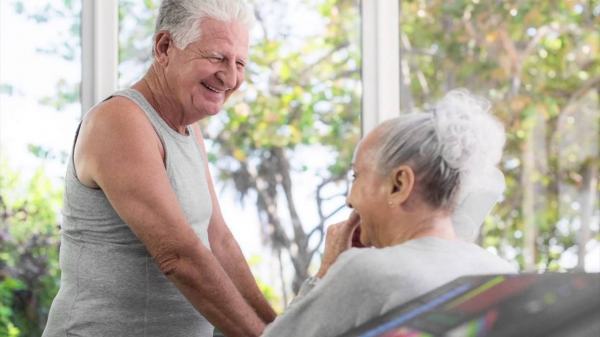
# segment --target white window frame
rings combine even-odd
[[[382,121],[398,116],[400,112],[400,67],[399,34],[399,0],[361,0],[362,20],[361,30],[362,36],[362,75],[363,91],[361,121],[362,135],[366,134]]]
[[[399,115],[400,109],[399,0],[362,0],[361,5],[362,22],[361,26],[362,44],[362,77],[363,89],[361,123],[362,134],[365,134],[382,121]],[[92,107],[117,89],[118,63],[118,0],[83,0],[82,11],[82,82],[81,89],[82,115]]]
[[[118,0],[82,0],[81,31],[82,59],[82,71],[81,94],[82,117],[89,109],[115,91],[117,87],[118,67]]]

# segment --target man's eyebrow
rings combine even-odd
[[[222,57],[225,56],[221,53],[214,50],[201,50],[201,53],[205,55],[210,56]]]
[[[204,54],[205,55],[211,56],[226,57],[230,57],[224,53],[214,50],[201,50],[200,52]],[[236,61],[240,61],[244,63],[247,63],[247,58],[243,57],[237,57],[238,56],[235,57]]]

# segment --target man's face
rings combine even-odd
[[[187,124],[218,113],[229,96],[238,89],[244,79],[244,72],[248,57],[249,36],[246,27],[236,22],[226,22],[205,18],[200,22],[201,34],[200,39],[187,45],[184,49],[179,49],[173,44],[169,48],[169,62],[165,69],[169,88],[175,95],[183,109],[183,118]]]

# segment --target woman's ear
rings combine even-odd
[[[391,179],[392,187],[389,198],[390,205],[400,205],[406,202],[410,196],[413,190],[415,182],[415,176],[414,172],[410,166],[406,165],[402,165],[395,168],[392,172]]]
[[[163,66],[168,65],[168,57],[169,49],[172,45],[172,40],[169,32],[165,31],[160,31],[156,36],[154,43],[154,56],[156,61]]]

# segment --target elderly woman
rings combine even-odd
[[[503,127],[488,113],[490,104],[464,91],[451,91],[429,112],[406,115],[383,123],[367,135],[358,145],[353,163],[354,181],[347,199],[348,206],[354,209],[350,219],[329,228],[322,265],[316,276],[307,280],[288,310],[267,327],[263,336],[282,337],[290,336],[317,337],[336,336],[392,308],[461,276],[472,274],[499,273],[512,273],[516,271],[510,264],[476,245],[457,238],[452,221],[453,213],[463,182],[487,172],[499,161],[504,140]],[[369,248],[350,248],[352,232],[360,226],[360,242]]]
[[[276,315],[259,290],[238,245],[223,219],[208,168],[202,133],[196,122],[219,113],[225,102],[242,84],[248,59],[249,29],[254,15],[241,0],[162,0],[158,16],[152,47],[153,62],[144,77],[130,88],[115,93],[86,113],[75,138],[72,156],[67,168],[60,253],[61,279],[60,289],[51,307],[44,337],[71,336],[210,337],[215,325],[228,336],[258,336]]]

